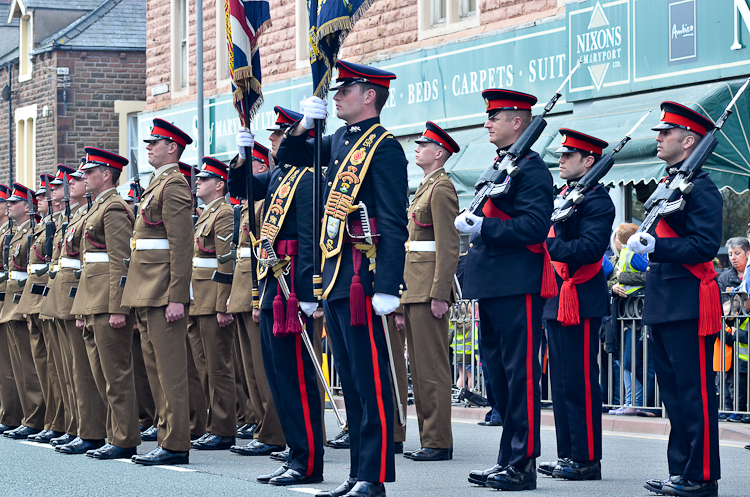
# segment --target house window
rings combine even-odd
[[[418,36],[419,40],[443,35],[479,26],[479,9],[476,0],[418,0]]]
[[[446,23],[447,0],[431,0],[431,10],[432,16],[431,25],[434,26],[441,25]]]
[[[31,79],[32,67],[31,56],[31,52],[33,48],[32,25],[31,15],[30,13],[21,17],[19,33],[20,31],[19,54],[19,81],[26,81]]]
[[[476,15],[477,11],[477,0],[459,0],[459,18],[464,19],[471,16]]]
[[[14,116],[16,124],[16,149],[17,165],[15,181],[31,188],[35,186],[36,171],[35,156],[36,151],[35,144],[35,128],[37,112],[37,104],[20,108],[16,110]]]
[[[296,0],[295,14],[296,38],[296,45],[295,60],[297,69],[308,67],[310,63],[309,54],[309,20],[307,0]]]
[[[172,22],[171,26],[172,38],[172,82],[173,92],[179,92],[187,89],[189,85],[189,36],[188,32],[189,24],[189,5],[188,0],[172,0]]]

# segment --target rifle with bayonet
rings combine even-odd
[[[722,127],[732,113],[732,108],[748,86],[750,79],[749,77],[731,101],[715,124],[714,128],[705,135],[695,147],[691,153],[684,161],[674,177],[669,183],[663,182],[659,183],[658,187],[644,204],[647,214],[643,222],[635,233],[650,233],[655,230],[659,220],[683,209],[685,205],[684,195],[688,194],[692,191],[693,185],[690,180],[699,172],[712,154],[718,144],[718,140],[715,135]],[[643,245],[648,244],[646,239],[641,236],[640,240]]]
[[[512,178],[517,174],[519,169],[516,163],[520,158],[528,154],[531,148],[541,135],[547,124],[544,118],[553,108],[562,95],[563,90],[581,64],[581,59],[576,64],[545,107],[541,115],[534,117],[526,128],[504,155],[498,157],[492,165],[486,169],[475,184],[476,193],[474,198],[465,211],[475,215],[481,210],[488,198],[494,198],[507,193]],[[472,220],[466,219],[468,224],[473,224]]]
[[[581,179],[576,183],[574,187],[567,189],[563,195],[557,197],[554,202],[554,210],[551,217],[552,223],[556,223],[566,220],[572,215],[575,205],[580,204],[583,200],[586,192],[597,185],[602,178],[610,171],[614,164],[614,155],[620,152],[625,145],[631,140],[631,136],[647,117],[651,113],[650,109],[633,127],[612,151],[612,153],[605,155],[599,159]]]
[[[136,154],[134,149],[131,152],[131,163],[133,170],[133,179],[130,181],[133,186],[134,217],[134,219],[137,217],[138,207],[141,200],[143,194],[143,190],[140,181],[140,176]]]
[[[51,190],[48,175],[43,174],[39,176],[45,188],[45,198],[48,204],[48,211],[47,219],[45,223],[45,266],[35,271],[36,276],[41,276],[49,271],[52,258],[53,240],[55,233],[55,223],[53,217],[53,205],[51,197]]]
[[[31,260],[31,253],[33,249],[34,233],[36,226],[36,220],[34,206],[34,195],[30,188],[27,192],[27,201],[29,217],[29,229],[27,237],[27,270]],[[17,281],[20,287],[24,286],[28,277],[28,272],[26,279]]]
[[[13,221],[9,216],[8,221],[8,229],[5,235],[4,244],[4,248],[3,273],[0,277],[0,283],[6,281],[9,277],[10,272],[9,261],[9,255],[11,244],[12,239],[14,235],[13,232]]]

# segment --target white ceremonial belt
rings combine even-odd
[[[28,272],[36,272],[37,270],[41,270],[47,268],[47,264],[30,264],[28,267]]]
[[[170,247],[168,239],[131,239],[131,250],[169,250]]]
[[[54,264],[52,267],[52,272],[55,273],[59,271],[60,267],[60,265],[58,264]]]
[[[28,276],[28,272],[16,271],[11,271],[10,274],[10,279],[17,281],[21,281],[26,280]]]
[[[204,258],[194,257],[192,261],[193,267],[198,268],[209,268],[218,269],[218,264],[217,259],[213,258]]]
[[[252,251],[251,247],[241,247],[239,250],[239,258],[248,258],[252,257]]]
[[[109,257],[108,253],[104,252],[88,252],[84,254],[84,263],[100,263],[109,262]]]
[[[2,271],[1,273],[0,271],[0,278],[1,278],[6,275],[6,272]]]
[[[436,252],[436,241],[407,241],[405,245],[408,252]]]
[[[59,267],[62,268],[68,268],[79,269],[81,268],[81,264],[80,260],[76,259],[68,258],[63,258],[61,257],[59,261]]]

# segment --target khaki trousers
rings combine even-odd
[[[404,411],[404,416],[406,416],[408,390],[408,374],[405,356],[405,330],[397,330],[394,319],[391,315],[388,319],[389,337],[390,337],[398,383],[398,389]],[[394,388],[394,444],[406,441],[406,417],[404,419],[404,426],[399,425],[398,410]],[[374,319],[380,320],[380,316],[374,316]],[[390,371],[388,371],[389,376],[390,378]]]
[[[137,308],[136,313],[137,324],[141,335],[141,345],[157,412],[158,444],[169,451],[187,452],[191,449],[190,438],[189,395],[188,384],[187,316],[170,323],[166,321],[165,312],[166,306]]]
[[[51,359],[52,368],[48,365],[48,376],[51,382],[55,382],[53,386],[59,392],[60,398],[60,406],[62,409],[62,429],[57,431],[68,432],[75,420],[72,414],[72,405],[70,400],[68,383],[66,381],[66,373],[59,339],[56,327],[54,321],[50,319],[43,319],[39,318],[39,324],[42,330],[47,351],[48,359]],[[52,369],[55,374],[49,374]]]
[[[248,388],[248,394],[257,417],[257,426],[254,437],[260,442],[270,445],[286,445],[285,439],[265,372],[261,347],[260,328],[258,323],[253,320],[251,311],[236,314],[241,356],[244,366]]]
[[[237,426],[240,427],[246,424],[253,424],[257,423],[252,403],[249,398],[245,372],[241,357],[239,338],[239,333],[235,333],[233,347],[233,361],[235,374],[236,396]],[[240,316],[235,316],[236,321]]]
[[[60,322],[66,333],[72,354],[73,382],[76,396],[78,415],[78,436],[85,440],[103,440],[106,436],[107,407],[98,391],[84,340],[82,331],[77,328],[74,320],[64,320]]]
[[[71,346],[63,320],[56,319],[51,321],[52,325],[55,329],[55,336],[59,346],[60,357],[62,365],[62,379],[65,386],[63,390],[63,400],[65,407],[66,433],[74,437],[78,435],[79,426],[78,403],[75,388],[73,358]],[[58,366],[58,376],[60,369]]]
[[[421,447],[438,449],[453,447],[451,427],[451,393],[452,381],[450,363],[449,317],[447,312],[441,319],[437,319],[432,315],[430,303],[404,304],[404,315],[410,367],[421,442]]]
[[[236,398],[236,387],[233,357],[233,349],[235,332],[236,328],[234,322],[223,328],[218,325],[216,313],[211,315],[190,316],[188,320],[188,335],[199,335],[204,354],[206,383],[208,387],[208,405],[209,409],[207,431],[216,436],[234,437],[237,433]]]
[[[44,425],[45,429],[61,432],[65,430],[65,417],[60,384],[50,345],[49,329],[42,324],[39,314],[31,314],[26,317],[29,328],[32,352],[38,377],[41,385],[46,408]]]
[[[205,378],[205,355],[200,337],[196,337],[195,341],[191,340],[189,332],[186,339],[187,355],[187,367],[189,398],[189,408],[190,434],[195,437],[200,437],[207,431],[208,417],[207,381]]]
[[[123,328],[115,329],[109,325],[110,313],[84,316],[83,337],[98,390],[107,407],[107,438],[109,443],[121,448],[135,448],[141,443],[132,359],[132,333],[134,318],[132,314],[127,316],[126,324]]]
[[[155,406],[149,383],[141,347],[141,337],[136,328],[132,341],[131,348],[133,359],[133,367],[136,392],[136,397],[138,408],[139,424],[141,427],[148,428],[155,425]]]
[[[0,325],[0,424],[13,427],[21,425],[23,415],[23,411],[20,398],[14,377],[11,359],[11,350],[8,338],[8,331],[6,325]]]
[[[42,430],[45,426],[45,412],[46,408],[39,378],[35,369],[28,324],[24,321],[8,321],[6,325],[10,347],[11,363],[14,377],[24,416],[22,421],[23,425],[33,429]]]

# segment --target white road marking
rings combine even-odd
[[[294,491],[307,494],[314,494],[324,491],[321,489],[302,487],[291,487],[287,489]]]
[[[166,465],[155,465],[151,467],[166,469],[179,472],[197,472],[197,470],[176,466]]]
[[[51,449],[55,449],[52,445],[48,444],[44,444],[35,442],[26,441],[22,441],[19,443],[23,444]]]

